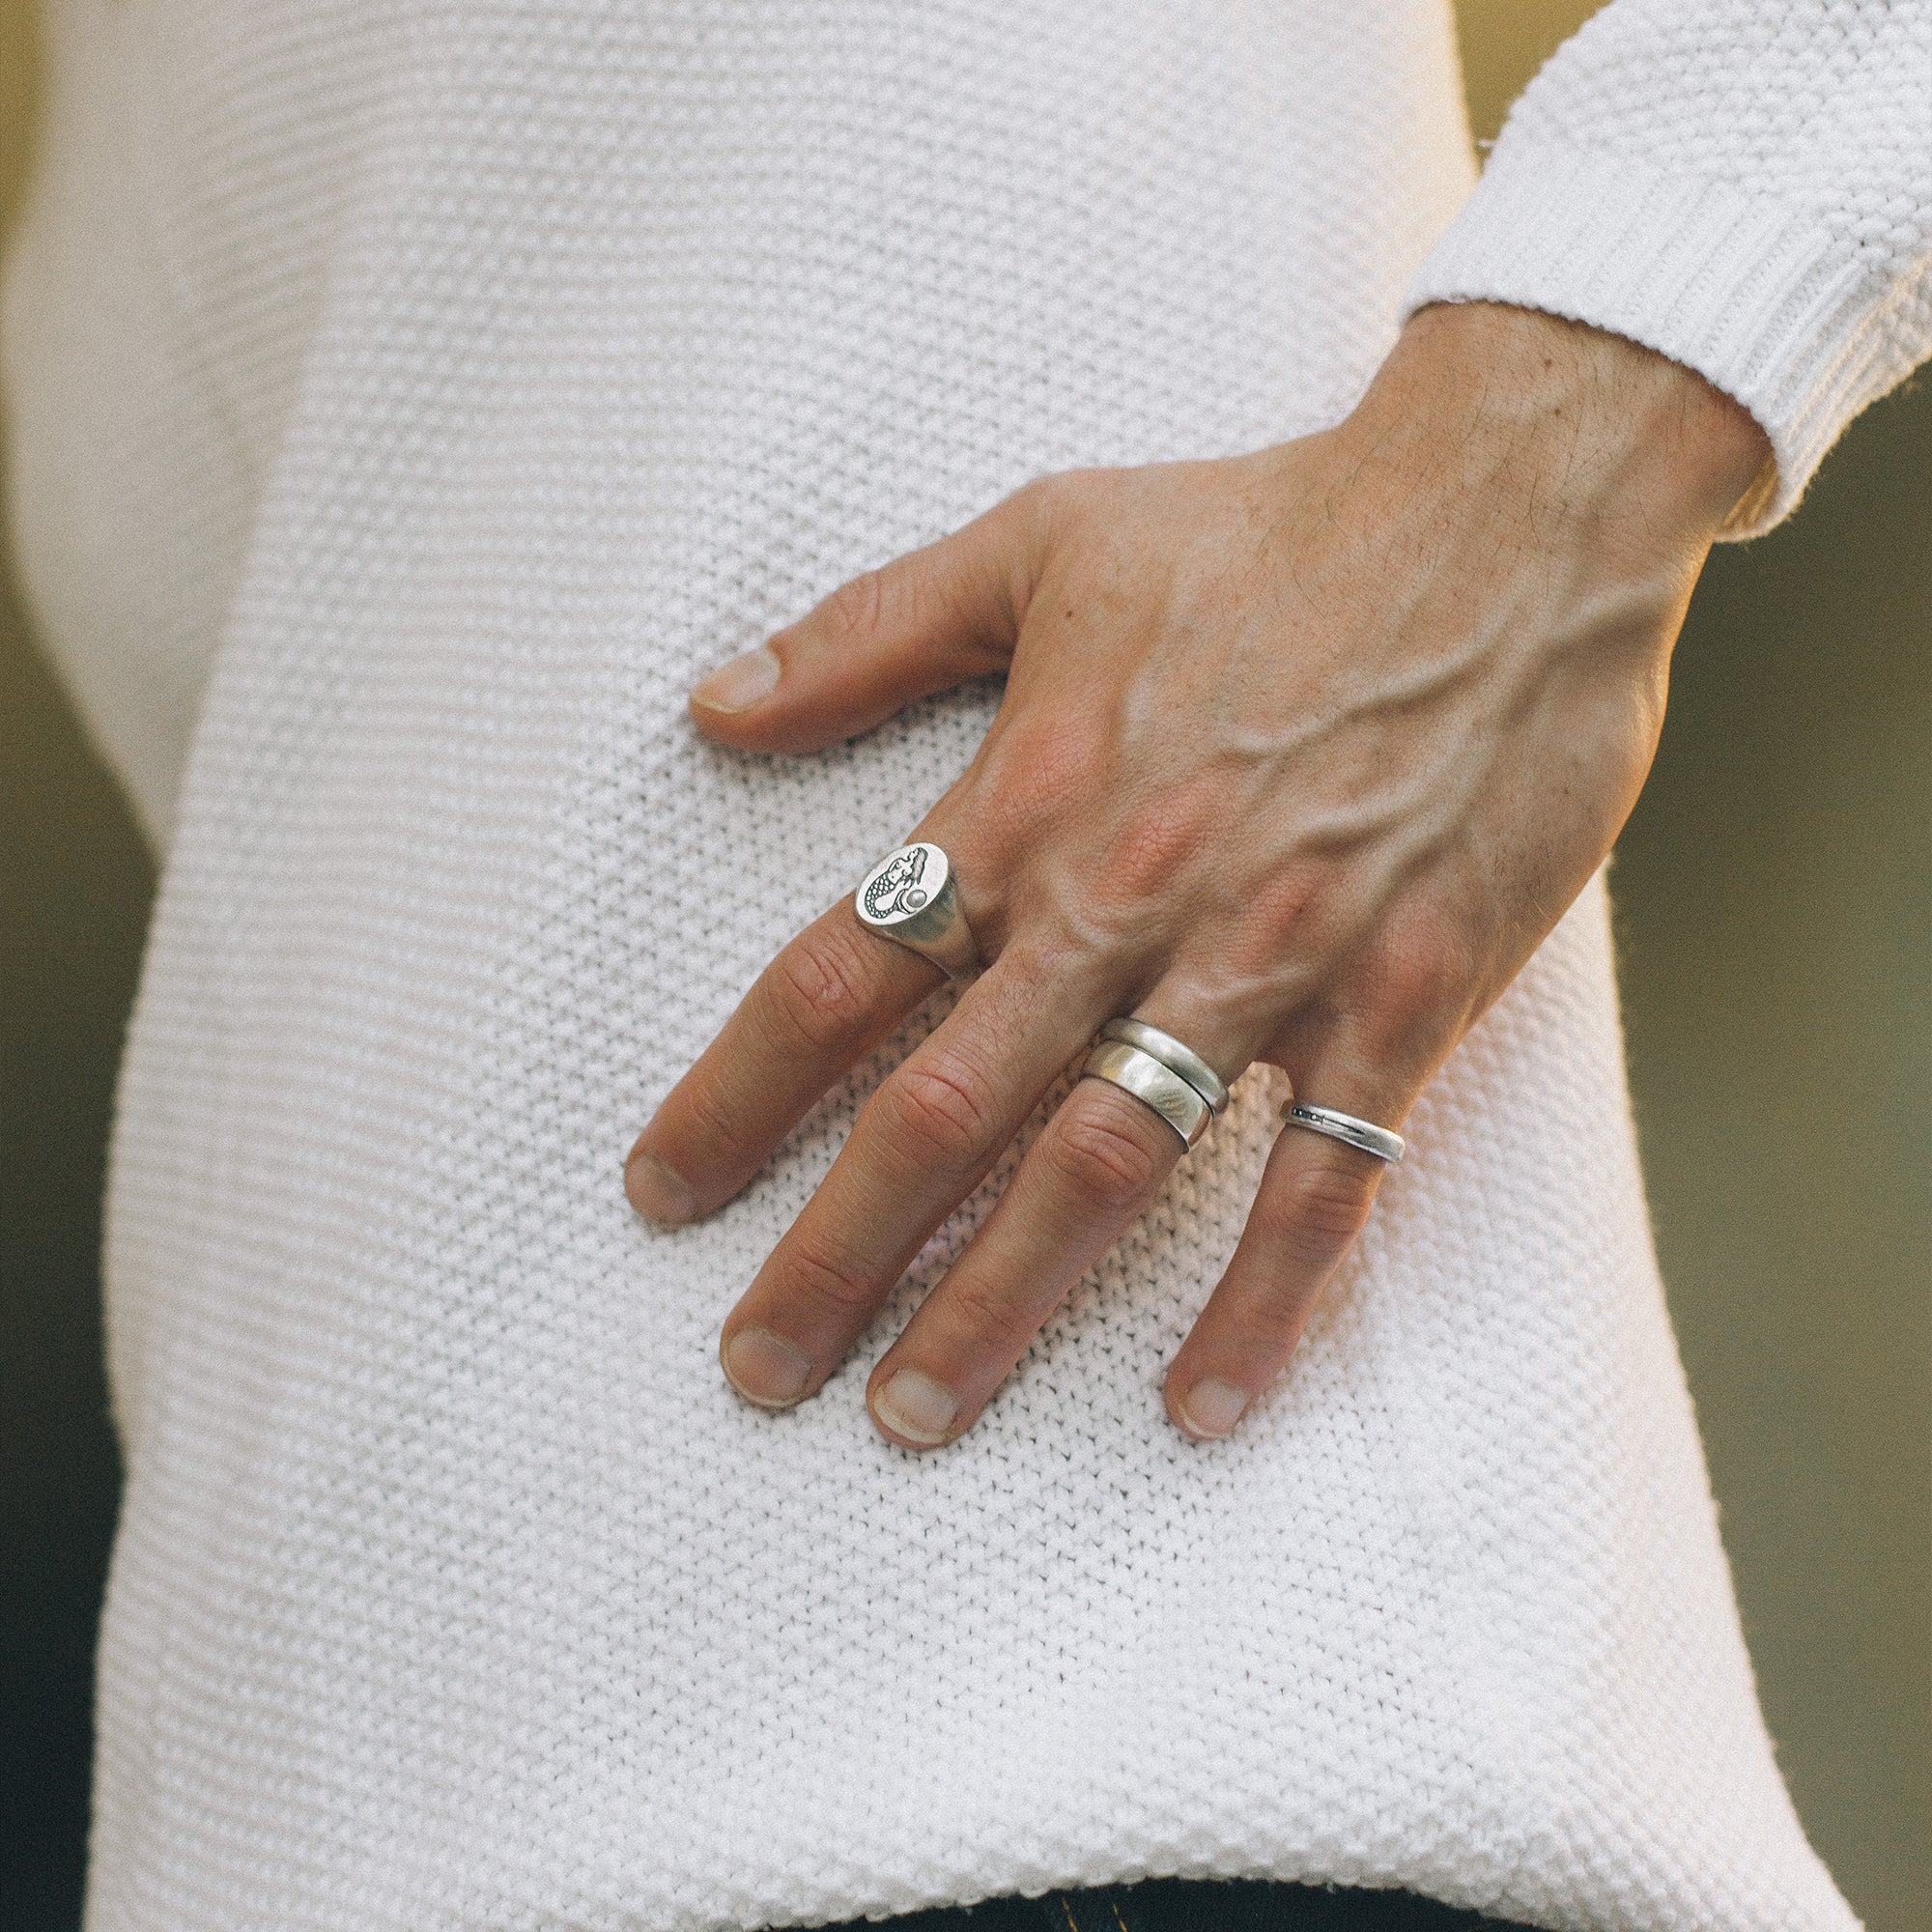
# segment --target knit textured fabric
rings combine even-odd
[[[1230,1254],[1274,1128],[1263,1072],[1049,1326],[968,1437],[929,1458],[882,1443],[863,1412],[867,1371],[1012,1170],[1010,1158],[923,1255],[850,1363],[796,1413],[760,1414],[730,1396],[713,1358],[720,1321],[821,1177],[864,1099],[946,999],[839,1085],[724,1211],[676,1234],[639,1224],[618,1184],[630,1137],[775,949],[896,840],[970,757],[997,694],[957,692],[820,756],[775,761],[700,743],[683,716],[688,684],[855,573],[952,528],[1041,470],[1243,450],[1334,421],[1392,341],[1407,283],[1471,186],[1448,14],[1435,0],[1204,7],[1176,0],[654,0],[648,5],[77,1],[52,10],[49,143],[8,292],[15,485],[27,579],[47,636],[155,831],[175,829],[125,1071],[109,1207],[109,1356],[128,1483],[102,1638],[91,1932],[681,1932],[822,1920],[1154,1873],[1405,1886],[1548,1928],[1816,1932],[1853,1921],[1800,1833],[1764,1735],[1649,1238],[1625,1090],[1603,882],[1593,883],[1411,1115],[1410,1151],[1284,1378],[1228,1442],[1191,1444],[1160,1413],[1160,1373]],[[1660,115],[1701,156],[1733,131],[1757,192],[1779,155],[1808,156],[1788,204],[1861,238],[1871,154],[1850,107],[1836,146],[1806,131],[1922,44],[1916,7],[1699,7],[1714,58],[1833,82],[1772,141],[1752,85],[1659,90],[1647,10],[1565,54],[1508,140],[1603,158]],[[1800,470],[1875,381],[1820,378],[1772,432]],[[1478,195],[1455,245],[1533,280],[1546,258],[1481,238],[1516,201]],[[1904,240],[1859,287],[1896,319],[1916,261]],[[1575,288],[1526,290],[1583,315],[1604,273],[1579,255]]]

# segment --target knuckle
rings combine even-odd
[[[1053,512],[1064,513],[1095,507],[1105,507],[1117,500],[1126,477],[1122,469],[1102,464],[1072,468],[1046,473],[1026,486],[1028,491],[1037,492],[1040,504]]]
[[[1068,491],[1076,486],[1081,473],[1077,470],[1044,472],[1032,478],[1012,494],[1010,501],[1033,508],[1045,509],[1062,500]]]
[[[1125,824],[1109,853],[1103,881],[1110,894],[1133,902],[1160,897],[1170,890],[1176,878],[1211,849],[1220,827],[1216,822],[1216,804],[1204,785],[1175,785],[1140,809]]]
[[[1032,1337],[1036,1323],[991,1282],[971,1276],[949,1283],[945,1293],[950,1315],[949,1325],[967,1338],[1010,1354],[1016,1354]]]
[[[735,1118],[724,1089],[720,1083],[697,1072],[689,1078],[682,1097],[688,1116],[682,1139],[703,1158],[738,1164],[752,1152],[743,1124]]]
[[[1079,499],[1088,473],[1080,470],[1051,471],[1037,476],[1022,486],[1008,499],[1012,508],[1023,516],[1036,520],[1038,527],[1048,528],[1065,510]]]
[[[1440,922],[1409,920],[1384,935],[1372,953],[1370,975],[1378,1004],[1397,1019],[1433,1017],[1463,1001],[1476,974],[1470,947]]]
[[[955,1053],[938,1052],[905,1063],[884,1090],[894,1138],[940,1167],[954,1167],[973,1163],[994,1131],[997,1109],[990,1083],[980,1070]]]
[[[861,989],[858,962],[848,942],[830,928],[801,934],[773,960],[766,986],[783,1030],[811,1048],[830,1049],[843,1043],[864,1021],[865,1004]]]
[[[1355,1239],[1366,1224],[1375,1198],[1376,1178],[1356,1164],[1320,1160],[1295,1174],[1280,1208],[1280,1230],[1289,1242],[1307,1246],[1318,1254],[1331,1259]]]
[[[868,1317],[878,1297],[877,1291],[847,1257],[800,1238],[785,1257],[781,1282],[790,1298],[799,1299],[846,1321]]]
[[[1104,769],[1105,726],[1103,720],[1073,707],[1058,707],[1027,718],[1003,730],[989,748],[982,782],[975,788],[975,812],[984,820],[984,838],[997,848],[1011,852],[1033,845],[1055,821],[1071,813],[1090,810],[1095,782]]]
[[[1001,506],[1001,511],[1010,526],[1035,536],[1042,535],[1051,528],[1065,496],[1065,477],[1058,472],[1035,477],[1011,493]]]
[[[1426,1014],[1437,1011],[1457,995],[1466,979],[1463,963],[1446,945],[1412,943],[1382,958],[1378,977],[1383,1001],[1400,1014]]]
[[[1172,1132],[1151,1113],[1146,1126],[1109,1105],[1078,1104],[1069,1099],[1043,1143],[1059,1182],[1082,1204],[1105,1210],[1123,1211],[1135,1208],[1158,1182],[1171,1161],[1163,1157],[1167,1151],[1152,1144],[1149,1128],[1171,1140]]]
[[[827,627],[836,639],[850,639],[868,636],[878,630],[886,620],[891,589],[887,567],[865,572],[837,588],[822,606]]]

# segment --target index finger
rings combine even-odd
[[[845,898],[798,934],[772,959],[709,1046],[668,1094],[625,1159],[625,1188],[634,1208],[650,1219],[673,1227],[699,1218],[729,1200],[755,1175],[773,1149],[845,1070],[879,1043],[943,980],[941,969],[922,955],[866,930]]]

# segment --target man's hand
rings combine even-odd
[[[827,1178],[724,1323],[721,1361],[751,1402],[782,1407],[813,1394],[852,1347],[921,1247],[992,1167],[1061,1071],[1110,1016],[1133,1013],[1187,1041],[1229,1081],[1258,1059],[1285,1068],[1297,1097],[1396,1127],[1435,1067],[1507,984],[1602,862],[1636,797],[1658,742],[1670,651],[1708,543],[1770,455],[1750,417],[1693,374],[1622,339],[1523,310],[1471,304],[1418,314],[1357,410],[1337,429],[1243,458],[1058,476],[1031,486],[954,535],[866,577],[696,689],[692,716],[712,738],[759,752],[807,753],[870,727],[915,698],[998,668],[1009,674],[999,715],[971,766],[908,836],[945,848],[989,968],[869,1101]],[[1082,1080],[1058,1109],[979,1235],[876,1366],[867,1398],[877,1427],[908,1448],[951,1442],[970,1426],[1058,1301],[1149,1202],[1182,1151],[1178,1135],[1148,1107],[1106,1082]],[[743,1187],[803,1113],[938,983],[938,968],[862,927],[842,901],[783,949],[642,1133],[626,1168],[634,1206],[667,1223],[707,1214]],[[1167,1374],[1168,1412],[1191,1435],[1225,1435],[1287,1360],[1325,1282],[1370,1213],[1380,1164],[1339,1143],[1292,1127],[1279,1136],[1234,1260]]]

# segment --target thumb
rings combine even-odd
[[[1037,484],[1017,493],[957,532],[842,585],[800,621],[706,676],[691,693],[691,716],[705,736],[751,751],[803,753],[862,733],[915,699],[1007,667],[1044,543],[1041,491]]]

